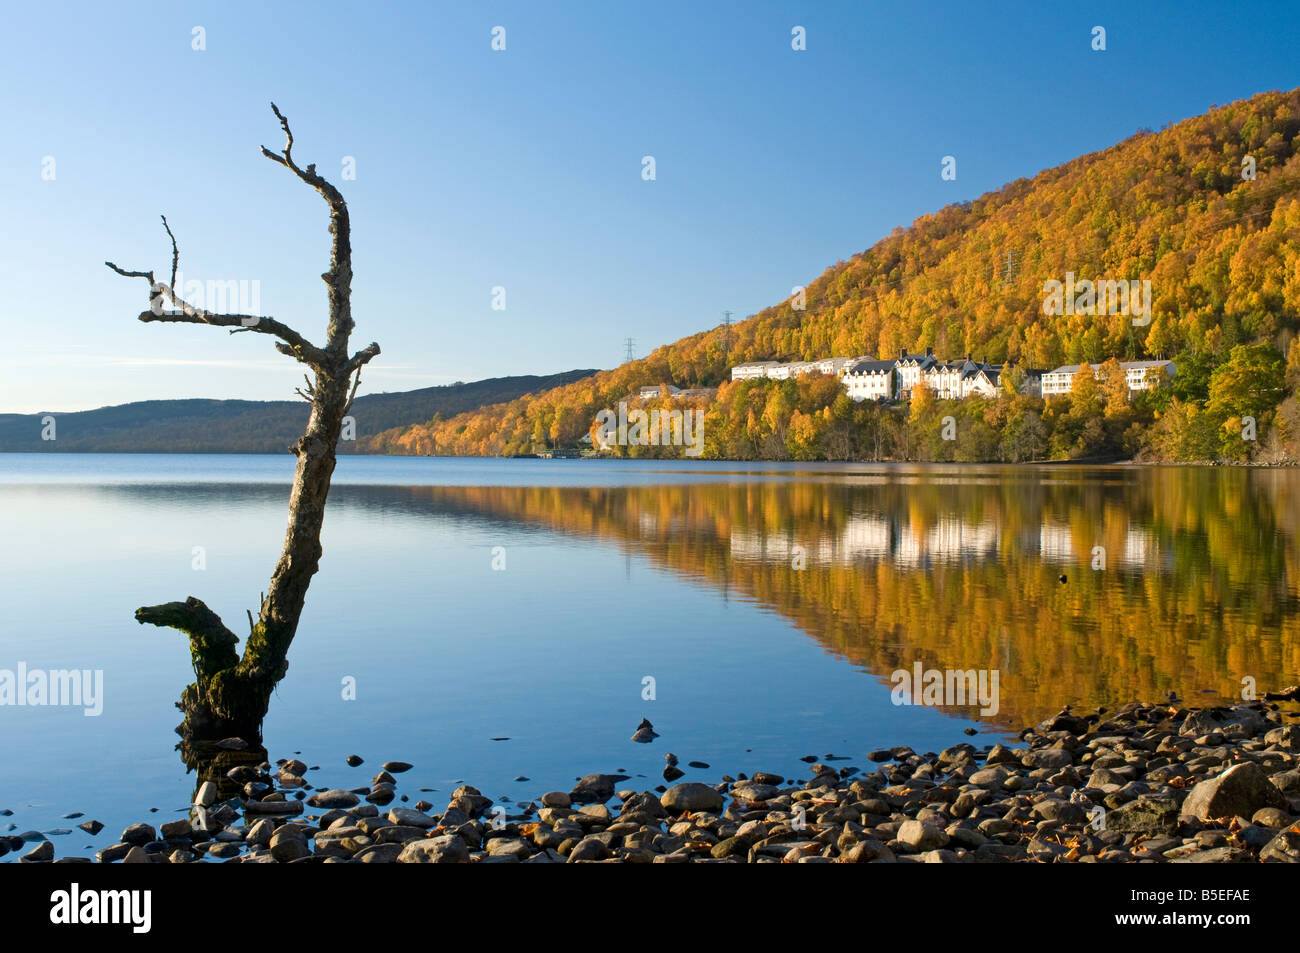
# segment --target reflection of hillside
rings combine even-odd
[[[1048,715],[1063,703],[1102,704],[1207,688],[1234,697],[1248,674],[1263,687],[1293,682],[1300,667],[1300,551],[1296,538],[1297,474],[1241,470],[1160,469],[1108,471],[1106,479],[1080,479],[1075,471],[1030,471],[1035,477],[957,479],[934,485],[910,478],[872,483],[770,482],[593,488],[531,487],[441,487],[404,490],[440,511],[527,523],[618,542],[677,572],[778,610],[832,651],[882,677],[919,659],[929,668],[1000,668],[1003,705],[996,721],[1020,725]],[[1105,546],[1108,571],[1091,571],[1094,546]],[[791,568],[800,551],[807,568]]]

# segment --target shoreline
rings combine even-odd
[[[190,817],[160,825],[135,823],[93,857],[56,857],[53,843],[0,835],[0,856],[13,852],[21,863],[175,863],[218,861],[229,863],[691,863],[798,862],[802,863],[1157,862],[1197,863],[1300,862],[1300,711],[1258,701],[1222,708],[1182,708],[1170,703],[1062,713],[1020,733],[1018,746],[956,744],[939,753],[918,753],[907,747],[877,750],[840,766],[806,762],[796,778],[760,771],[712,783],[677,783],[676,755],[666,755],[665,783],[648,792],[622,788],[626,775],[587,774],[569,792],[545,792],[526,805],[496,804],[469,784],[458,787],[438,814],[431,803],[400,792],[399,777],[414,766],[388,761],[368,788],[336,789],[309,784],[307,765],[297,760],[237,764],[220,779],[226,798],[213,779],[200,783]],[[238,758],[243,741],[227,739],[222,753]],[[366,763],[351,755],[349,767]]]
[[[945,467],[974,468],[987,467],[1024,468],[1048,467],[1127,468],[1154,468],[1169,467],[1267,470],[1300,468],[1300,460],[1275,460],[1255,462],[1229,461],[1187,461],[1096,458],[1010,462],[993,460],[977,461],[836,460],[746,459],[723,457],[681,457],[565,456],[550,458],[532,454],[467,456],[463,455],[362,452],[342,450],[337,456],[344,457],[481,461],[486,460],[516,461],[521,460],[595,462],[623,462],[631,464],[684,461],[689,462],[744,464],[770,464],[838,466]],[[44,449],[22,450],[0,449],[0,457],[6,454],[84,456],[110,455],[169,456],[240,456],[283,457],[287,451],[191,450],[179,451],[149,450],[74,450]]]

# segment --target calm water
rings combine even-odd
[[[987,744],[1070,703],[1087,706],[1156,697],[1172,689],[1195,701],[1236,697],[1246,676],[1266,690],[1295,683],[1300,661],[1300,472],[1227,469],[916,467],[346,457],[340,459],[324,535],[325,555],[264,732],[272,759],[302,752],[317,786],[359,787],[389,758],[414,762],[399,791],[434,788],[437,807],[461,778],[495,798],[528,799],[594,771],[642,775],[627,786],[654,787],[668,751],[713,765],[686,780],[761,769],[800,776],[800,755],[835,753],[864,768],[866,750],[903,743],[931,751],[964,740],[971,726]],[[0,707],[0,810],[0,831],[74,827],[62,814],[79,810],[108,824],[101,836],[52,836],[60,856],[113,842],[128,821],[180,817],[195,787],[175,749],[176,697],[193,676],[183,635],[133,622],[135,607],[199,595],[239,634],[265,586],[283,539],[291,456],[0,454],[0,669],[103,669],[103,715],[86,718],[79,708]],[[997,669],[1000,712],[893,705],[889,674],[919,661],[926,668]],[[628,740],[643,715],[662,735],[650,746]],[[644,677],[655,678],[656,699],[642,700]],[[343,679],[355,678],[356,700],[343,700]],[[367,759],[355,770],[342,763],[353,752]],[[1091,569],[1100,545],[1107,568]]]

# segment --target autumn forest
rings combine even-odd
[[[646,357],[550,390],[370,437],[360,449],[381,453],[487,456],[528,454],[543,448],[577,446],[600,409],[612,407],[644,385],[672,382],[680,387],[718,387],[716,398],[673,405],[706,409],[704,457],[718,459],[992,461],[1132,459],[1159,461],[1295,462],[1300,455],[1300,151],[1300,90],[1264,93],[1156,131],[1143,130],[1114,146],[922,217],[808,283],[803,296],[778,303],[729,328],[718,327],[657,348]],[[926,347],[945,357],[968,354],[1029,369],[1145,358],[1172,359],[1178,369],[1168,386],[1129,399],[1114,375],[1076,381],[1074,393],[1045,399],[1016,392],[1009,373],[999,397],[949,402],[920,395],[910,403],[854,403],[835,379],[729,381],[729,367],[751,360],[808,360],[832,355],[889,357]],[[1127,315],[1043,314],[1044,282],[1063,279],[1067,272],[1152,282],[1151,323],[1137,326]],[[679,447],[614,447],[624,455],[680,455]],[[956,428],[942,435],[940,422],[951,415]]]

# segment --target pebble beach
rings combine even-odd
[[[677,754],[666,754],[663,785],[636,791],[621,774],[589,774],[568,790],[539,793],[531,803],[495,803],[471,785],[461,785],[437,806],[401,783],[412,764],[386,761],[363,788],[328,787],[321,782],[342,774],[346,766],[314,768],[295,758],[240,764],[198,786],[190,816],[159,825],[142,822],[127,826],[118,841],[87,856],[57,856],[53,842],[37,832],[0,835],[0,857],[25,863],[1039,863],[1221,863],[1300,862],[1300,715],[1293,706],[1258,701],[1215,709],[1134,703],[1112,711],[1065,711],[1021,733],[1015,746],[958,744],[936,753],[896,747],[828,761],[809,755],[793,767],[682,783]],[[97,835],[102,824],[86,819],[80,829]],[[366,760],[354,754],[346,765],[355,772]],[[645,721],[636,731],[643,741],[654,728]],[[243,742],[230,738],[225,746],[237,752]]]

